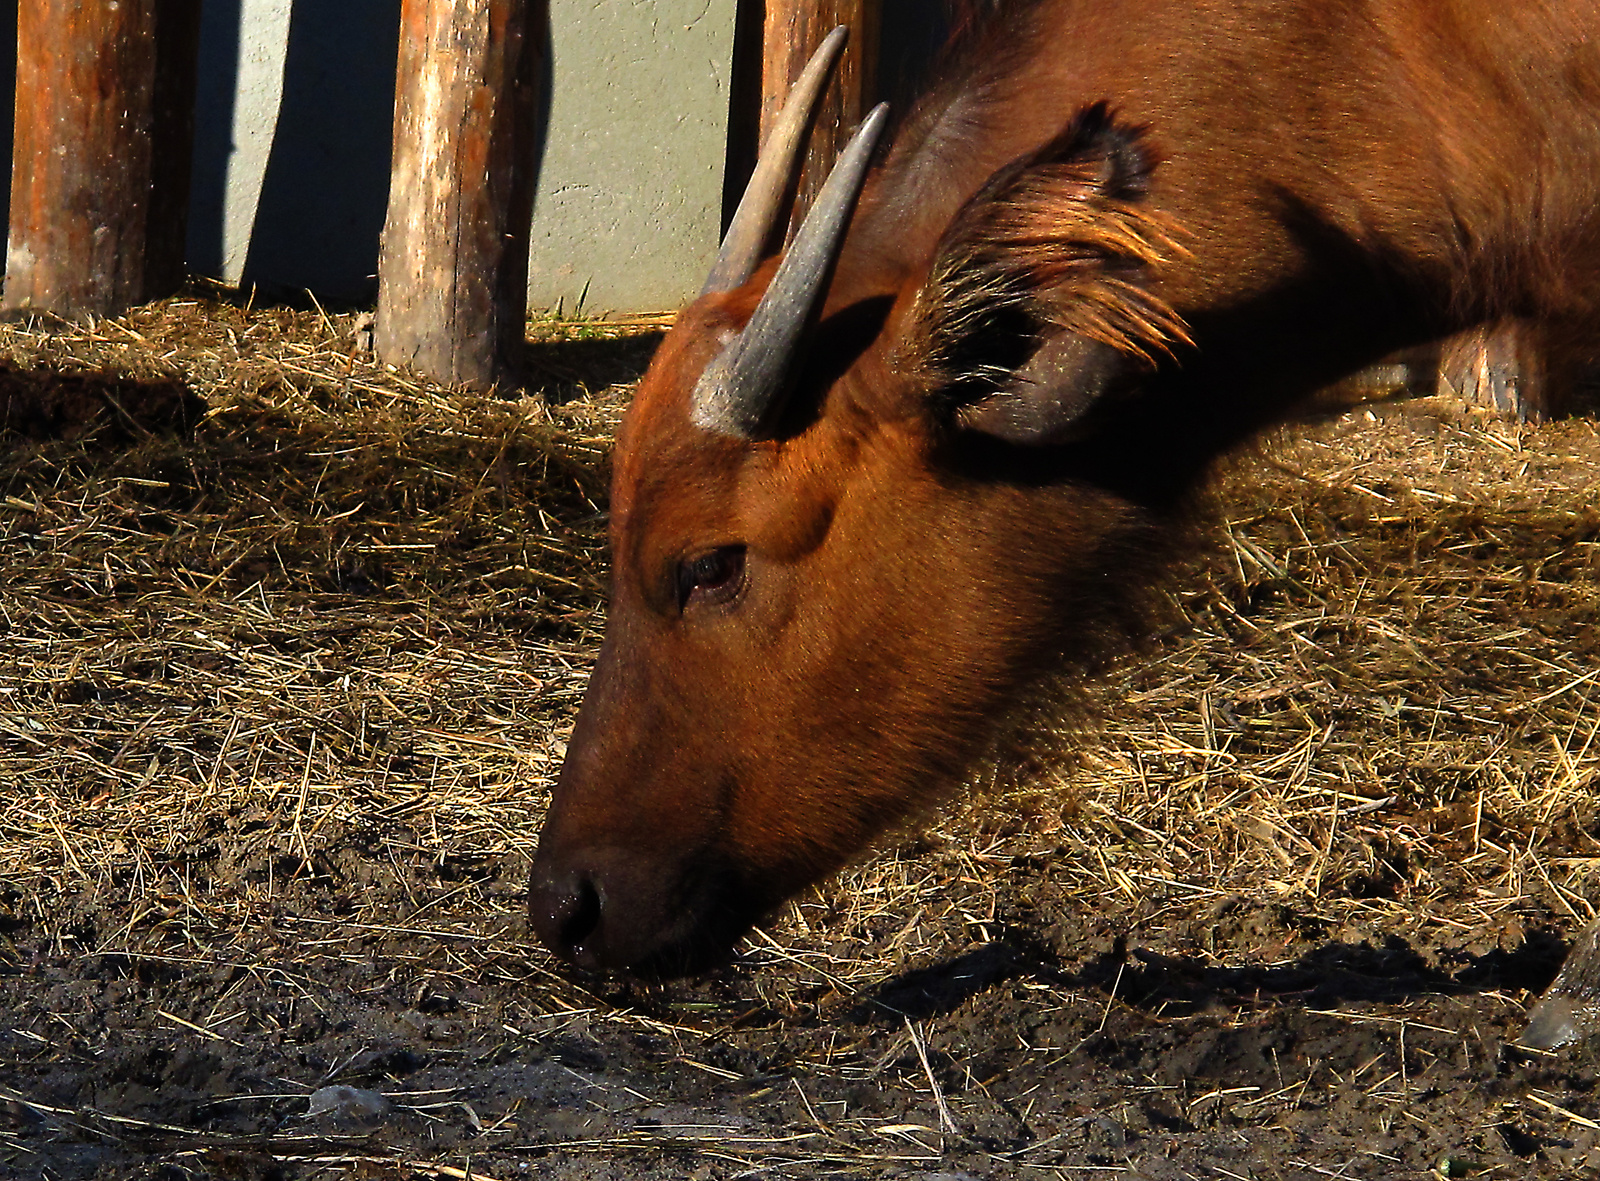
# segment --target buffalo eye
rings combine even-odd
[[[677,571],[678,600],[680,611],[692,603],[719,603],[729,601],[743,588],[746,548],[741,545],[719,547],[679,563]]]

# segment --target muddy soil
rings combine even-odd
[[[561,1177],[903,1176],[1208,1178],[1575,1177],[1600,1169],[1600,1063],[1591,1044],[1551,1057],[1514,1048],[1526,995],[1549,980],[1565,948],[1559,937],[1532,931],[1505,950],[1458,931],[1430,945],[1334,930],[1288,907],[1233,897],[1173,915],[1170,902],[1091,910],[1054,886],[1048,856],[997,867],[1007,881],[992,915],[969,924],[958,885],[946,915],[921,932],[934,950],[865,992],[834,989],[824,968],[759,953],[714,979],[661,988],[575,978],[526,945],[516,917],[525,864],[449,867],[377,857],[359,832],[327,833],[310,861],[249,845],[246,819],[185,856],[191,889],[275,876],[273,897],[228,933],[229,955],[193,955],[143,899],[72,896],[47,880],[9,886],[0,1079],[7,1102],[0,1169],[17,1178]],[[95,947],[142,924],[153,931],[137,952],[97,953]],[[391,928],[346,921],[357,896],[395,917]],[[985,885],[970,891],[986,910],[997,896]]]

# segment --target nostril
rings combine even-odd
[[[530,923],[540,940],[557,953],[567,958],[580,961],[594,959],[594,948],[590,945],[601,923],[602,909],[600,895],[589,874],[574,872],[535,879],[530,894]]]
[[[572,906],[562,922],[560,931],[562,944],[576,957],[581,955],[582,951],[599,926],[601,917],[601,902],[598,892],[590,878],[583,876],[578,881]]]

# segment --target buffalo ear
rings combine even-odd
[[[1129,388],[1147,367],[1145,363],[1101,342],[1069,332],[1047,337],[1021,367],[1011,372],[1003,383],[977,401],[960,403],[955,409],[955,421],[961,428],[987,434],[1016,445],[1048,445],[1068,442],[1083,434],[1093,411],[1104,404],[1108,396]]]
[[[1142,129],[1115,122],[1106,103],[1085,108],[1050,142],[999,170],[963,207],[944,234],[914,310],[901,362],[917,373],[932,402],[959,428],[991,435],[1018,445],[1046,445],[1068,441],[1092,429],[1093,411],[1131,388],[1189,336],[1180,316],[1147,289],[1149,273],[1169,258],[1184,253],[1170,219],[1144,201],[1155,163]]]

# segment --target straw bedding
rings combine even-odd
[[[525,942],[520,910],[528,857],[603,624],[605,485],[609,437],[662,324],[532,323],[529,390],[476,395],[393,373],[370,356],[370,321],[194,293],[111,320],[0,326],[0,1011],[0,1170],[31,1176],[474,1176],[814,1175],[963,1169],[980,1176],[1393,1176],[1450,1161],[1499,1176],[1561,1176],[1600,1159],[1599,1070],[1588,1048],[1559,1063],[1508,1049],[1526,1003],[1594,910],[1600,717],[1600,434],[1584,417],[1536,428],[1502,424],[1439,399],[1366,403],[1296,428],[1221,472],[1201,511],[1209,541],[1175,580],[1176,625],[1105,675],[1099,729],[1019,783],[991,784],[795,905],[731,971],[709,981],[653,987],[574,976]],[[399,1106],[375,1128],[305,1118],[313,1089],[338,1080],[385,1092]]]

